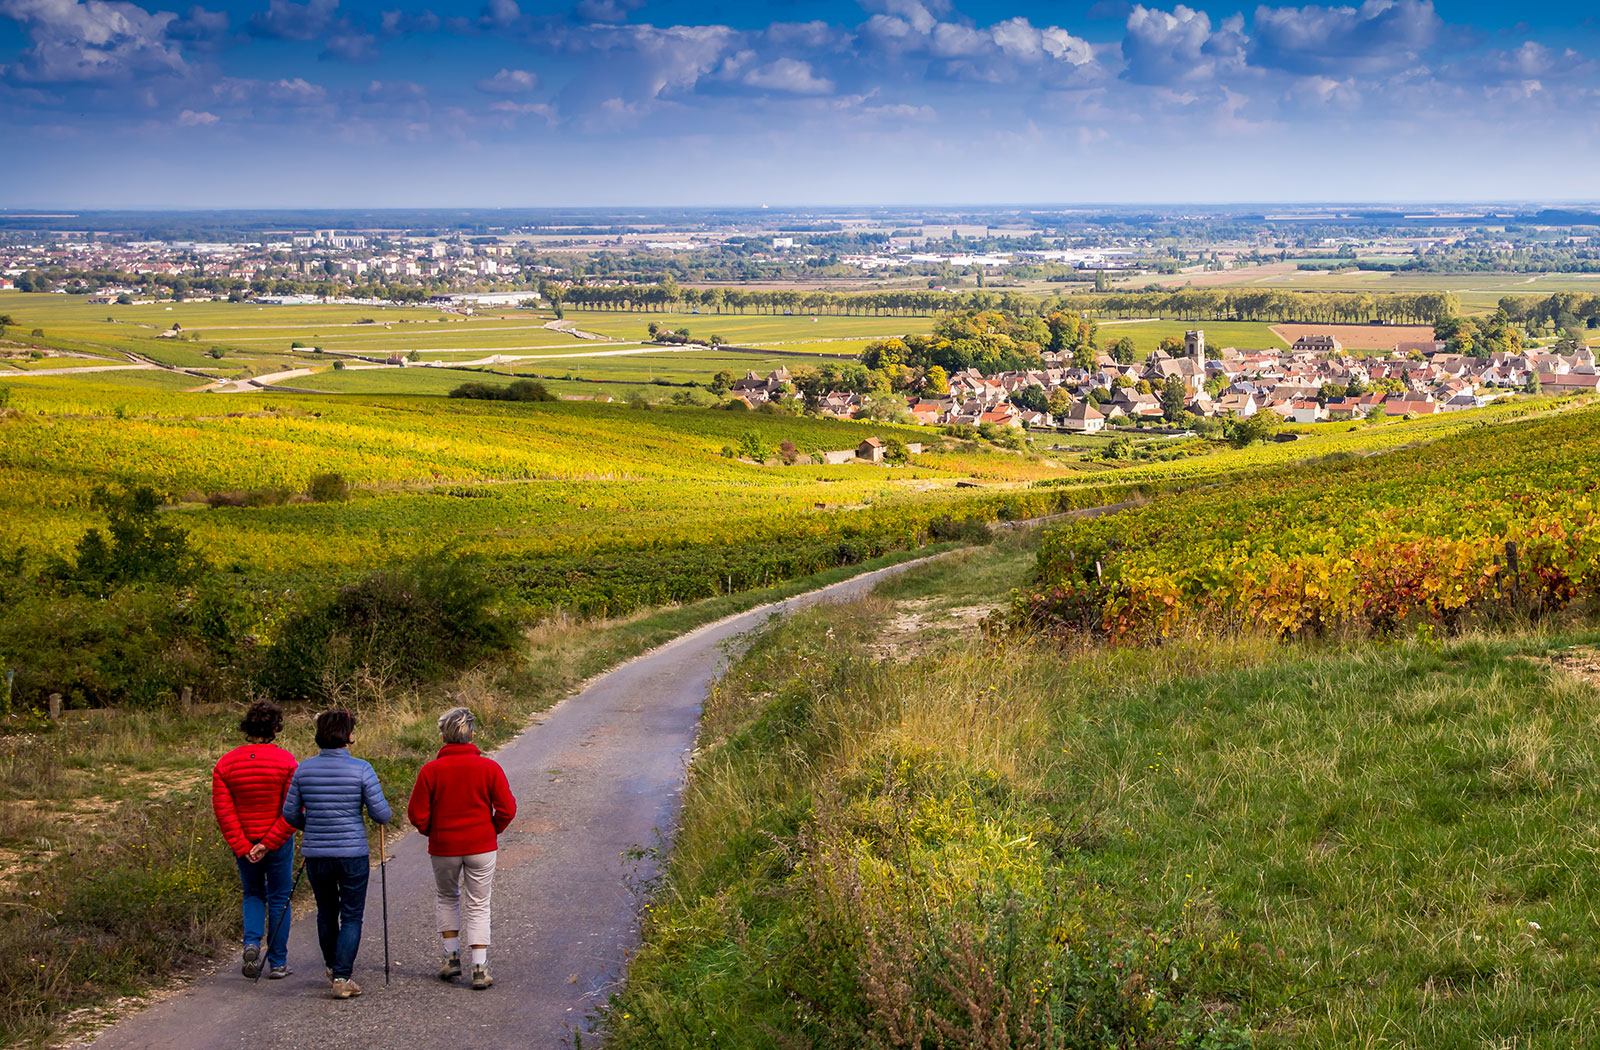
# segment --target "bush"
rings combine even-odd
[[[745,432],[738,447],[738,452],[741,457],[759,462],[763,462],[774,454],[771,447],[766,444],[758,431],[750,430]]]
[[[522,619],[502,607],[502,593],[487,581],[476,560],[443,556],[418,561],[407,567],[379,571],[291,614],[266,656],[260,684],[268,694],[282,700],[332,701],[382,695],[391,688],[418,685],[514,651],[521,638]]]
[[[335,361],[333,366],[334,370],[339,371],[345,370],[347,366],[346,362],[343,359]]]
[[[520,402],[553,402],[559,399],[540,382],[529,380],[516,380],[504,386],[478,381],[464,383],[450,391],[448,396],[452,398]]]
[[[648,411],[653,407],[650,401],[640,392],[635,392],[627,400],[628,407],[635,410]]]
[[[306,494],[314,502],[322,503],[347,501],[350,496],[350,484],[339,473],[329,472],[313,476],[308,483]]]
[[[148,485],[117,493],[103,486],[96,489],[90,504],[107,514],[109,535],[93,527],[77,541],[73,562],[57,559],[48,574],[58,580],[73,583],[88,591],[102,591],[137,581],[177,584],[192,582],[205,568],[204,559],[189,546],[187,532],[177,525],[159,520],[160,498]]]
[[[952,541],[976,544],[987,544],[994,538],[990,525],[980,517],[970,515],[959,520],[947,514],[929,523],[928,535],[931,542],[947,542]]]

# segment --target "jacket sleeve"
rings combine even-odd
[[[282,818],[289,826],[303,831],[305,824],[300,786],[300,778],[297,770],[291,778],[282,809]]]
[[[407,805],[407,820],[424,836],[428,835],[431,820],[432,786],[429,766],[425,764],[419,772]]]
[[[393,818],[393,812],[383,793],[380,782],[374,769],[368,763],[363,773],[363,798],[367,811],[377,823],[387,825]]]
[[[284,820],[280,811],[272,826],[261,840],[268,850],[276,850],[294,837],[295,829]],[[298,765],[291,755],[283,769],[283,790],[286,796]]]
[[[242,856],[250,850],[252,844],[244,833],[235,806],[231,791],[221,773],[219,763],[213,770],[212,785],[213,789],[212,798],[214,812],[220,829],[229,847],[236,856]]]
[[[491,762],[493,769],[490,794],[493,811],[492,821],[496,835],[503,832],[515,817],[517,804],[503,770],[498,763]]]

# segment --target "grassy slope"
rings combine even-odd
[[[237,708],[188,715],[177,710],[85,713],[83,720],[0,737],[0,895],[26,894],[25,902],[0,909],[0,1046],[38,1043],[51,1035],[64,1010],[149,988],[167,974],[219,951],[234,937],[237,923],[236,873],[210,813],[208,773],[217,756],[238,743]],[[783,584],[601,623],[542,625],[531,634],[525,656],[508,668],[475,670],[451,685],[479,715],[481,744],[499,746],[584,680],[705,623],[861,573],[947,548],[934,547],[925,552],[905,552]],[[434,755],[438,690],[424,696],[407,693],[361,711],[360,753],[375,764],[392,803],[402,804],[419,765]],[[282,744],[301,756],[311,752],[310,711],[290,710]]]
[[[1028,549],[1003,545],[914,570],[860,604],[811,612],[763,635],[709,703],[681,830],[638,957],[609,1021],[616,1047],[721,1046],[772,1047],[776,1031],[820,1047],[888,1043],[926,1008],[965,1031],[968,1005],[1008,1019],[1012,1033],[1052,1012],[1059,1030],[1092,1019],[1148,1039],[1209,1031],[1215,1047],[1237,1026],[1261,1046],[1442,1048],[1591,1045],[1600,1038],[1591,960],[1600,952],[1600,932],[1590,920],[1600,888],[1593,864],[1600,747],[1592,728],[1596,690],[1539,659],[1600,632],[1472,637],[1439,646],[1410,642],[1322,649],[1251,640],[1178,642],[1159,649],[1083,652],[979,641],[968,628],[918,642],[901,617],[948,624],[952,608],[998,603],[1032,563]]]

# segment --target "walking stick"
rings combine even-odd
[[[382,904],[383,937],[384,941],[384,969],[386,986],[390,984],[390,964],[387,904],[386,863],[386,838],[385,825],[380,824],[380,880]]]
[[[286,901],[280,914],[280,921],[292,907],[292,898],[298,887],[301,878],[305,872],[305,863],[303,858],[300,867],[292,881],[289,897]],[[267,951],[270,951],[273,941],[273,927],[272,916],[269,909],[265,942]],[[254,982],[258,984],[262,971],[266,969],[265,964],[257,970]]]

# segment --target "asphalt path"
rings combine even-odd
[[[519,803],[518,817],[501,837],[493,904],[490,968],[496,984],[485,992],[436,978],[440,943],[434,922],[432,877],[423,837],[412,834],[391,845],[387,873],[392,984],[384,984],[379,870],[374,865],[355,977],[365,994],[348,1002],[330,999],[310,915],[295,920],[289,941],[290,979],[252,983],[240,977],[236,955],[220,970],[200,975],[190,986],[105,1030],[92,1045],[101,1050],[325,1050],[348,1047],[544,1050],[575,1045],[574,1032],[583,1032],[582,1046],[595,1045],[585,1025],[622,977],[629,951],[638,943],[638,885],[655,874],[654,852],[665,845],[677,815],[688,759],[708,685],[742,636],[774,616],[817,602],[856,598],[913,562],[876,571],[702,627],[615,669],[548,711],[494,757],[503,765]]]

